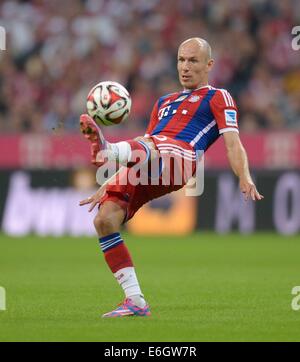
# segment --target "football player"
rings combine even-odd
[[[258,192],[250,174],[246,152],[239,137],[238,122],[238,111],[235,101],[227,90],[214,88],[208,83],[208,76],[214,64],[211,54],[211,48],[206,40],[199,38],[191,38],[180,44],[178,51],[177,65],[179,80],[183,89],[178,92],[166,95],[159,98],[153,108],[147,130],[143,137],[113,144],[106,141],[101,131],[91,117],[85,114],[80,117],[80,123],[81,131],[91,143],[92,162],[100,167],[106,160],[116,160],[122,167],[114,179],[120,182],[109,182],[99,189],[97,193],[85,200],[81,201],[80,205],[90,204],[90,212],[98,203],[99,209],[94,221],[94,225],[99,237],[100,245],[107,263],[117,281],[123,289],[125,294],[125,300],[115,309],[103,315],[103,317],[142,316],[150,316],[150,309],[145,299],[138,281],[133,262],[129,252],[120,233],[121,225],[131,219],[141,206],[152,199],[159,197],[182,187],[188,182],[184,177],[182,183],[178,185],[172,176],[168,185],[161,182],[155,185],[129,182],[128,175],[131,168],[139,162],[146,164],[152,160],[157,159],[161,160],[160,166],[167,165],[171,174],[175,169],[174,164],[179,165],[178,160],[182,160],[190,163],[191,173],[195,172],[197,161],[197,153],[206,151],[219,137],[223,136],[229,162],[234,173],[239,179],[239,186],[246,199],[260,200],[264,197]],[[164,163],[164,159],[171,155],[178,161],[171,163]],[[140,158],[134,157],[136,152],[140,154]]]

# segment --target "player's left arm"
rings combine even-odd
[[[226,148],[227,152],[227,156],[232,169],[235,174],[239,179],[239,184],[241,192],[244,193],[246,201],[250,198],[254,201],[256,200],[260,200],[264,198],[258,191],[254,183],[250,174],[247,154],[242,144],[238,133],[229,131],[223,134]]]
[[[220,134],[223,135],[227,152],[227,156],[232,169],[235,174],[239,179],[239,183],[241,191],[245,195],[245,199],[260,200],[264,197],[258,192],[250,174],[248,160],[246,152],[240,140],[238,126],[238,112],[236,104],[234,100],[228,91],[224,89],[218,89],[215,93],[210,103],[211,110],[214,115]]]

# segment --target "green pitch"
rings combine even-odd
[[[199,233],[188,237],[135,237],[123,234],[133,256],[142,288],[151,306],[152,317],[146,318],[100,319],[101,314],[110,310],[124,297],[105,264],[95,238],[41,238],[37,237],[15,238],[0,235],[0,285],[6,289],[7,311],[0,311],[0,341],[211,341],[300,341],[300,311],[294,311],[291,307],[292,298],[291,289],[300,284],[300,237],[283,237],[272,234],[257,234],[250,236],[232,235],[220,236],[210,233]]]

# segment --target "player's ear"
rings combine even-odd
[[[209,72],[212,68],[214,64],[214,60],[212,59],[210,59],[207,63],[207,72]]]

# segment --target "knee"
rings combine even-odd
[[[119,232],[122,223],[125,215],[124,209],[123,211],[117,204],[111,202],[107,202],[102,205],[99,211],[94,219],[94,225],[99,237],[107,236],[113,233]]]
[[[102,213],[98,213],[94,219],[94,225],[96,230],[100,237],[103,236],[108,235],[114,232],[113,230],[114,226],[113,217],[111,213],[104,214]]]

